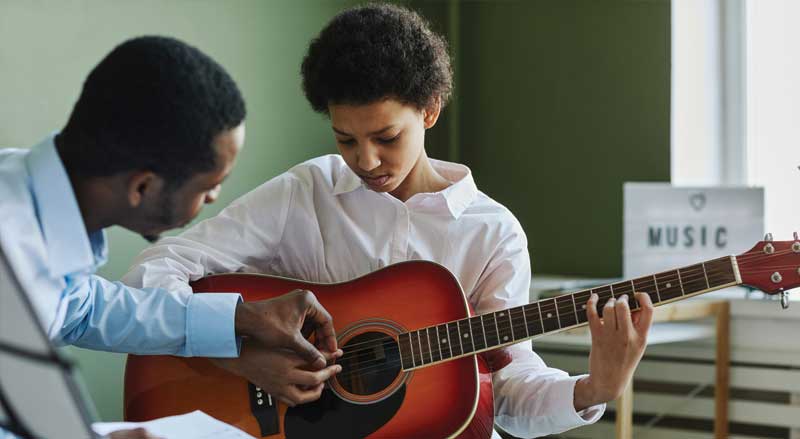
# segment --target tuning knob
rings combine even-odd
[[[773,244],[772,245],[773,237],[771,233],[767,233],[765,236],[763,241],[766,242],[766,243],[762,249],[765,254],[772,254],[775,252],[775,248]]]
[[[783,310],[788,309],[789,305],[789,292],[787,291],[782,291],[781,294],[781,306]]]

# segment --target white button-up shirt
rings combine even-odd
[[[160,287],[172,291],[191,291],[187,283],[211,273],[238,272],[264,273],[318,282],[340,282],[350,280],[394,263],[416,259],[431,260],[445,266],[455,275],[473,308],[480,313],[527,304],[531,275],[526,235],[510,211],[478,190],[469,169],[463,165],[431,160],[436,171],[454,184],[439,192],[415,194],[404,203],[388,194],[370,191],[338,155],[328,155],[308,161],[267,182],[235,201],[217,216],[200,223],[178,236],[166,238],[142,252],[123,281],[134,286]],[[503,429],[516,436],[531,437],[556,433],[594,422],[601,418],[605,405],[593,406],[577,414],[573,405],[574,385],[578,378],[547,366],[526,341],[508,348],[514,361],[494,374],[495,420]]]

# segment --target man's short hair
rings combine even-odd
[[[225,130],[237,127],[246,117],[245,103],[235,82],[219,64],[196,48],[174,38],[155,36],[143,36],[126,41],[115,48],[93,69],[85,81],[79,98],[66,125],[59,135],[57,141],[60,155],[69,172],[88,177],[107,176],[130,170],[145,170],[154,172],[173,185],[179,185],[194,174],[215,169],[216,152],[212,147],[213,139]]]

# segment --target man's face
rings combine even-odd
[[[217,199],[223,181],[233,168],[236,156],[244,144],[245,130],[243,122],[237,127],[220,133],[214,140],[212,145],[216,152],[215,168],[208,172],[195,174],[176,188],[166,185],[162,188],[160,196],[146,208],[146,212],[142,227],[136,227],[144,238],[151,242],[156,241],[163,232],[175,228],[183,227],[198,215],[204,205],[212,203]]]

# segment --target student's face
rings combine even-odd
[[[176,189],[164,189],[159,197],[148,210],[142,235],[151,242],[157,240],[160,234],[170,229],[184,226],[197,216],[204,205],[212,203],[216,200],[220,192],[222,182],[232,170],[236,158],[244,143],[245,132],[244,123],[237,127],[223,132],[214,139],[213,146],[217,152],[216,167],[210,171],[194,175]]]
[[[392,193],[404,182],[421,157],[424,149],[424,131],[435,123],[435,117],[431,117],[432,110],[426,109],[421,110],[411,105],[404,104],[391,98],[373,103],[361,105],[329,105],[329,111],[338,149],[348,166],[374,191]],[[438,117],[438,102],[436,115]]]

